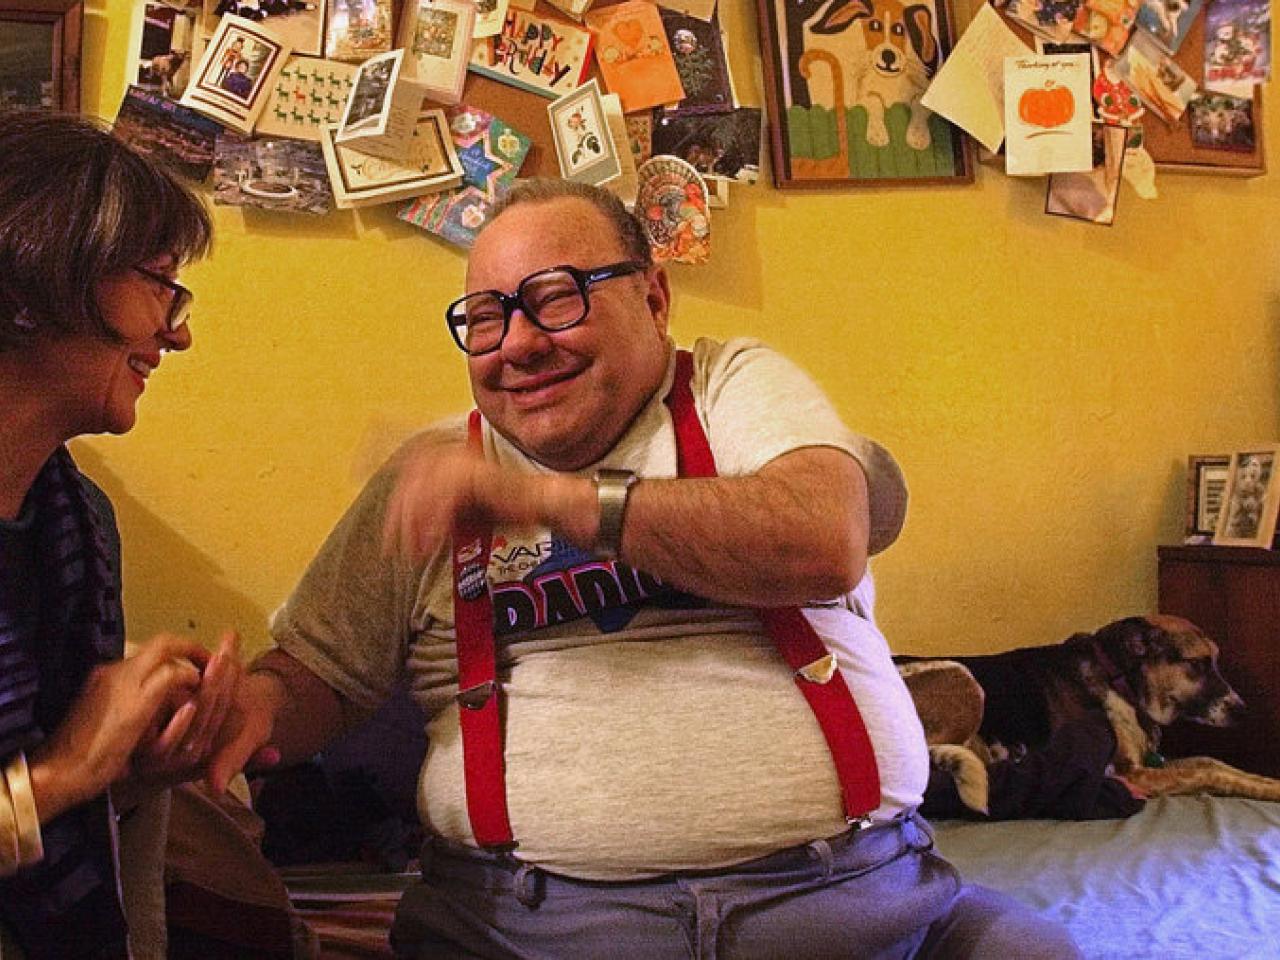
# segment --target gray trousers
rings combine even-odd
[[[425,959],[482,958],[533,960],[894,960],[901,958],[973,958],[977,960],[1057,960],[1081,956],[1066,930],[1010,897],[984,888],[962,884],[955,869],[932,851],[932,835],[922,818],[912,815],[784,851],[722,871],[681,873],[645,881],[606,883],[565,878],[502,856],[479,852],[435,838],[423,850],[423,882],[404,893],[390,936],[397,957]]]

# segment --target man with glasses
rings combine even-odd
[[[430,722],[417,804],[431,836],[422,856],[424,882],[403,896],[391,940],[406,957],[903,957],[913,955],[1076,957],[1066,933],[994,893],[961,886],[915,813],[928,771],[920,724],[873,620],[865,559],[897,537],[906,495],[896,464],[881,447],[848,431],[813,382],[782,357],[753,341],[702,342],[680,352],[667,337],[671,291],[638,223],[607,191],[560,181],[529,181],[514,190],[475,241],[464,294],[446,309],[447,328],[466,358],[476,411],[419,435],[374,478],[332,534],[272,626],[278,648],[260,658],[241,695],[241,733],[214,763],[218,780],[266,743],[303,758],[345,723],[369,714],[406,675]]]

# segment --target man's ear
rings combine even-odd
[[[646,295],[646,303],[653,318],[655,329],[659,336],[664,339],[667,337],[670,308],[671,294],[668,276],[663,265],[657,264],[650,270]]]

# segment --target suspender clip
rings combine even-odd
[[[477,711],[483,709],[490,698],[496,692],[497,686],[496,681],[490,680],[461,691],[456,695],[457,702],[464,708]]]
[[[803,680],[820,685],[824,685],[830,681],[834,675],[838,666],[838,662],[835,653],[828,654],[796,670],[795,675]]]
[[[872,825],[872,820],[870,814],[865,814],[857,817],[846,816],[846,821],[851,830],[857,832],[865,829]]]

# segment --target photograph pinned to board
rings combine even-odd
[[[227,14],[238,16],[257,22],[267,27],[296,53],[309,56],[320,56],[323,51],[328,0],[204,0],[203,7],[208,32],[215,30],[217,18]]]
[[[605,184],[621,175],[620,145],[614,143],[598,83],[593,77],[576,90],[557,99],[546,107],[561,175],[565,180],[598,185]]]
[[[577,88],[587,76],[594,40],[590,30],[563,18],[544,16],[522,10],[512,10],[504,21],[500,33],[473,43],[469,69],[483,76],[550,99],[554,99]]]
[[[684,93],[684,98],[668,111],[682,113],[728,112],[737,105],[724,37],[718,15],[708,20],[660,7],[659,12]]]
[[[198,31],[198,18],[195,11],[181,10],[163,3],[145,3],[143,11],[143,25],[138,53],[138,67],[135,85],[174,100],[180,97],[190,79]]]
[[[398,217],[463,248],[469,248],[495,205],[509,192],[532,145],[531,138],[490,113],[472,106],[462,105],[445,109],[449,130],[464,172],[462,184],[455,188],[415,199],[398,212]]]
[[[659,262],[670,261],[692,264],[706,263],[710,258],[711,228],[707,185],[701,176],[690,164],[676,157],[658,155],[645,162],[637,169],[638,185],[635,213],[649,238],[655,260]]]
[[[774,177],[776,186],[906,185],[924,183],[969,183],[972,179],[970,150],[962,133],[923,104],[921,97],[951,51],[954,32],[948,0],[927,0],[911,6],[909,31],[907,8],[886,8],[889,20],[875,20],[886,36],[899,37],[903,47],[893,55],[894,70],[882,74],[874,69],[872,58],[885,55],[881,43],[869,34],[873,18],[850,16],[859,8],[833,2],[817,13],[784,0],[758,0]],[[1001,17],[983,3],[975,20],[976,24],[986,10],[1011,35]]]
[[[416,128],[410,152],[405,159],[395,160],[373,156],[335,142],[336,125],[324,127],[321,144],[337,207],[347,209],[404,200],[455,187],[463,181],[463,170],[452,141],[445,116],[440,108],[423,111]]]
[[[1035,176],[1063,172],[1086,172],[1093,169],[1093,139],[1091,131],[1090,57],[1086,54],[1010,57],[1004,61],[1005,147],[1006,173],[1012,176]]]
[[[1205,0],[1141,0],[1142,4],[1137,14],[1137,28],[1150,35],[1163,50],[1171,55],[1176,54],[1204,4]]]
[[[392,0],[330,0],[327,15],[324,51],[326,58],[357,63],[373,56],[392,50],[394,13]]]
[[[213,166],[216,138],[221,129],[220,125],[191,109],[151,91],[133,85],[127,89],[113,124],[113,132],[140,152],[172,167],[184,176],[197,183],[203,183]]]
[[[759,179],[763,118],[761,109],[743,107],[726,114],[708,115],[659,114],[655,117],[652,133],[652,153],[677,156],[687,161],[707,179],[716,178],[754,184]]]
[[[471,50],[476,14],[475,0],[408,0],[403,9],[399,44],[405,51],[405,74],[421,87],[426,97],[434,102],[450,105],[458,103],[462,96]]]
[[[1227,483],[1213,539],[1215,545],[1269,548],[1273,542],[1280,503],[1280,444],[1264,443],[1231,454]]]
[[[357,149],[362,152],[399,161],[408,156],[414,138],[423,99],[422,87],[403,76],[404,49],[396,49],[388,53],[369,58],[356,71],[354,82],[335,136],[335,142]]]
[[[1144,32],[1135,35],[1121,57],[1114,62],[1118,73],[1127,80],[1135,92],[1155,115],[1170,123],[1179,121],[1198,89],[1196,82]]]
[[[1092,123],[1092,168],[1087,171],[1049,174],[1045,210],[1047,214],[1062,216],[1101,225],[1113,225],[1125,159],[1128,128],[1113,124]]]
[[[619,94],[626,114],[662,105],[675,105],[685,98],[685,93],[658,9],[646,0],[626,0],[616,5],[592,10],[584,20],[594,34],[597,64],[607,92]]]
[[[333,196],[322,151],[318,143],[286,138],[243,137],[225,130],[217,139],[215,157],[213,198],[216,205],[248,207],[293,214],[324,215],[332,209]]]
[[[297,56],[289,58],[268,94],[268,100],[255,125],[255,134],[267,137],[291,137],[319,143],[323,126],[340,122],[353,86],[357,66],[339,61]]]
[[[1076,15],[1074,26],[1075,32],[1088,39],[1102,50],[1114,56],[1119,56],[1127,44],[1136,24],[1137,12],[1142,0],[1082,0]]]
[[[1221,93],[1201,91],[1188,105],[1192,141],[1199,148],[1247,152],[1253,152],[1258,145],[1253,113],[1254,105],[1252,99],[1244,99]]]
[[[222,18],[180,102],[227,126],[246,134],[250,133],[258,116],[266,106],[270,89],[291,53],[288,45],[255,22],[228,15]]]
[[[1082,0],[1007,0],[1002,9],[1006,16],[1030,30],[1034,35],[1056,43],[1067,42],[1073,31],[1075,19]]]

